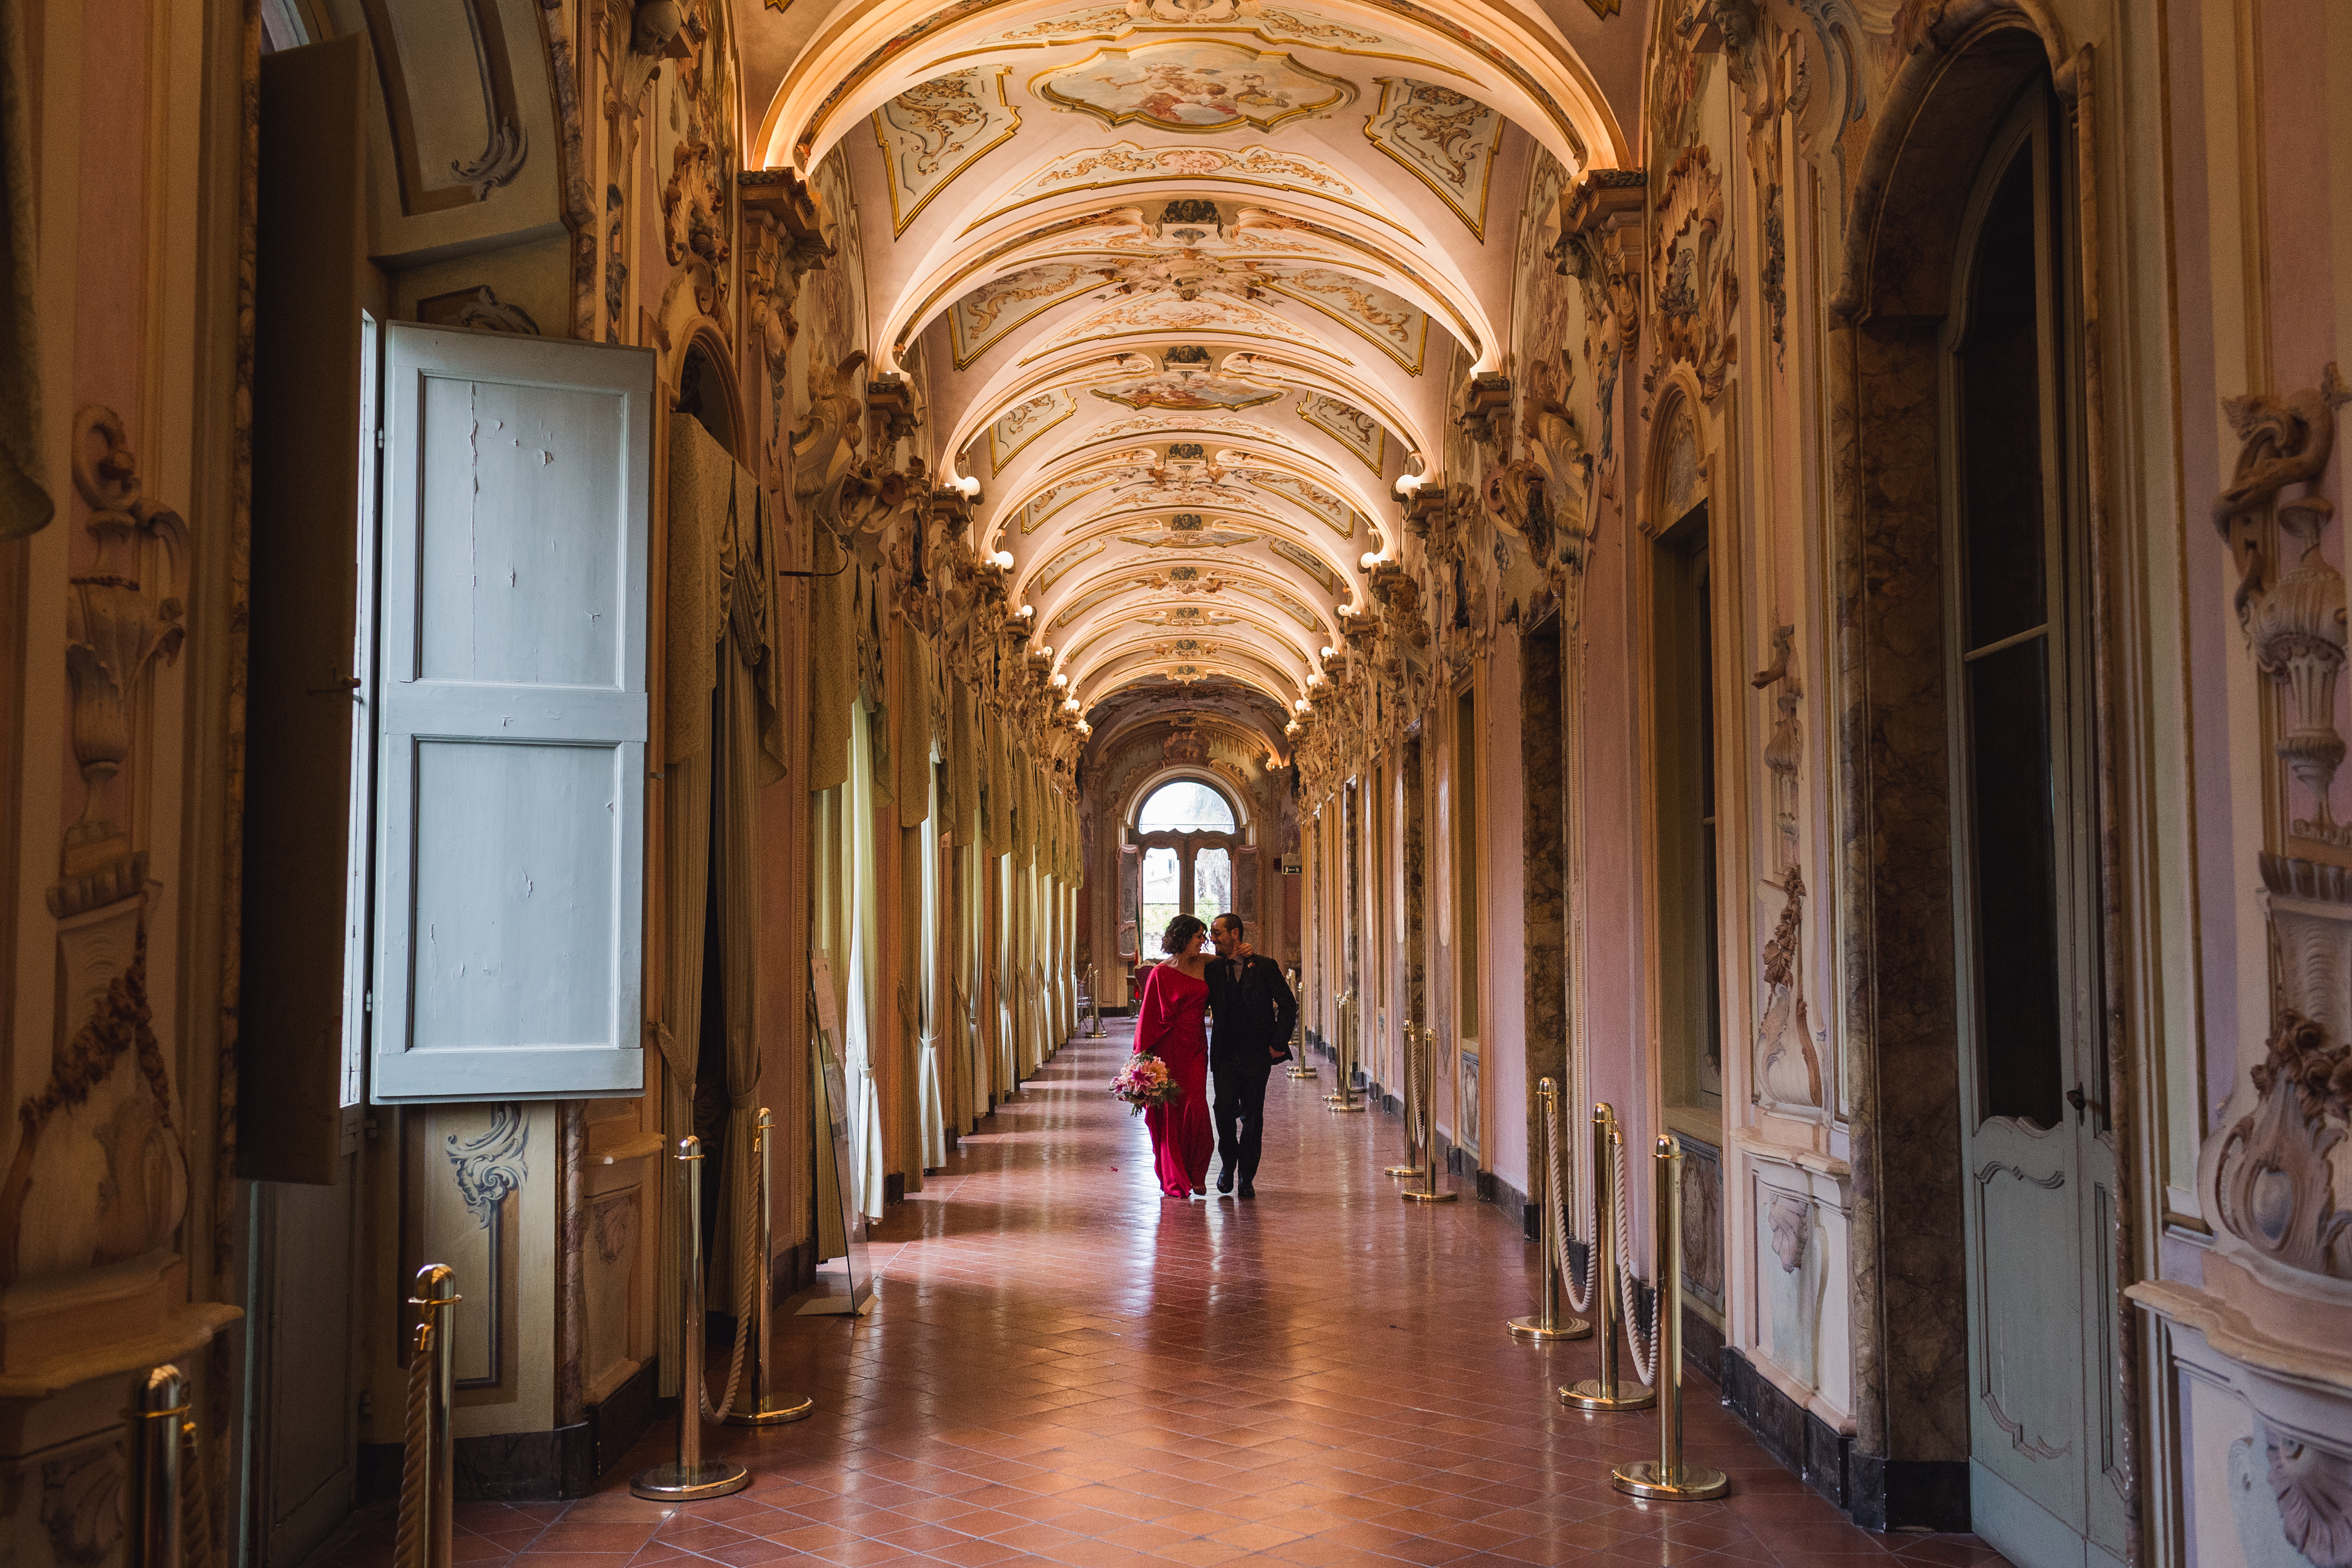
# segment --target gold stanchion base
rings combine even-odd
[[[1458,1200],[1458,1194],[1450,1192],[1406,1191],[1398,1195],[1405,1202],[1432,1204],[1451,1203]]]
[[[1513,1337],[1544,1343],[1583,1339],[1591,1336],[1592,1327],[1587,1320],[1571,1316],[1559,1317],[1551,1328],[1545,1328],[1538,1316],[1526,1316],[1507,1320],[1507,1325]]]
[[[1391,1176],[1406,1177],[1420,1177],[1425,1173],[1423,1167],[1410,1166],[1383,1166],[1383,1174]]]
[[[648,1468],[632,1478],[630,1488],[632,1495],[642,1499],[676,1501],[706,1500],[730,1495],[748,1488],[751,1478],[747,1469],[722,1461],[707,1460],[688,1471],[673,1462]]]
[[[1597,1380],[1585,1380],[1559,1390],[1560,1400],[1570,1406],[1593,1411],[1615,1411],[1650,1408],[1656,1404],[1655,1388],[1639,1385],[1620,1385],[1613,1394],[1604,1393]]]
[[[1365,1112],[1367,1108],[1363,1103],[1332,1103],[1327,1105],[1327,1109],[1334,1113],[1360,1113]]]
[[[1298,1080],[1311,1080],[1319,1078],[1319,1070],[1314,1067],[1301,1064],[1288,1070],[1288,1077]]]
[[[1705,1500],[1722,1497],[1727,1492],[1727,1478],[1722,1471],[1685,1463],[1669,1478],[1658,1461],[1642,1461],[1613,1469],[1612,1481],[1616,1490],[1641,1499],[1669,1501]]]
[[[813,1413],[814,1406],[812,1398],[803,1397],[794,1402],[764,1404],[757,1412],[731,1411],[723,1417],[723,1424],[737,1427],[761,1427],[780,1425],[807,1419]]]

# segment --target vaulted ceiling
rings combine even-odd
[[[1282,721],[1314,697],[1324,656],[1364,604],[1367,564],[1395,553],[1401,493],[1441,475],[1444,434],[1464,376],[1506,370],[1518,210],[1538,147],[1574,172],[1631,162],[1623,134],[1574,44],[1547,14],[1486,0],[1438,9],[1413,0],[1133,0],[1104,5],[955,0],[946,5],[850,4],[784,19],[746,8],[747,55],[780,70],[751,161],[808,172],[838,146],[856,193],[877,371],[923,367],[936,457],[975,499],[975,547],[996,556],[1078,707],[1097,718],[1216,700],[1256,718],[1278,745]]]

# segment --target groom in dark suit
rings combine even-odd
[[[1214,1082],[1213,1108],[1221,1158],[1218,1192],[1232,1192],[1238,1175],[1240,1197],[1255,1197],[1254,1176],[1261,1155],[1265,1088],[1275,1063],[1290,1059],[1289,1040],[1298,1014],[1296,999],[1278,966],[1271,958],[1251,952],[1244,941],[1243,921],[1227,912],[1213,921],[1209,933],[1219,955],[1205,969],[1213,1019],[1210,1056]]]

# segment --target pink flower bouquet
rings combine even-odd
[[[1160,1058],[1148,1054],[1132,1055],[1109,1086],[1109,1092],[1130,1104],[1131,1113],[1140,1113],[1145,1108],[1181,1100],[1183,1091]]]

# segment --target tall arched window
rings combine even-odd
[[[1139,957],[1147,962],[1159,956],[1159,939],[1168,922],[1180,914],[1190,914],[1205,921],[1233,908],[1234,856],[1240,822],[1231,801],[1222,791],[1201,780],[1186,779],[1164,783],[1144,799],[1135,819],[1132,838],[1140,854],[1138,914]]]

